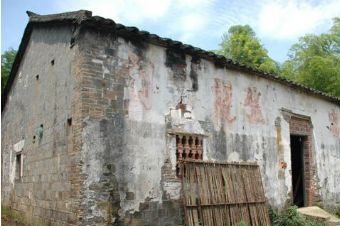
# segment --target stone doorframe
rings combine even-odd
[[[303,141],[303,146],[304,178],[305,202],[305,206],[310,206],[317,201],[318,194],[315,180],[316,176],[316,171],[315,162],[313,154],[313,126],[310,117],[304,115],[293,113],[292,111],[282,108],[281,112],[284,118],[289,124],[289,129],[290,135],[295,135],[307,137]]]

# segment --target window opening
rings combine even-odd
[[[21,153],[17,153],[16,156],[16,170],[15,177],[17,180],[21,179],[22,175],[22,165],[23,163],[22,159],[22,155]]]
[[[195,135],[176,135],[176,163],[177,161],[176,168],[176,175],[181,178],[180,166],[180,162],[186,160],[203,160],[203,138],[199,136]]]

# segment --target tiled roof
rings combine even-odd
[[[12,69],[7,85],[2,96],[2,111],[4,107],[10,90],[22,58],[29,40],[30,35],[33,27],[40,24],[73,24],[114,34],[114,35],[129,39],[141,41],[180,51],[186,54],[199,57],[213,62],[220,67],[225,67],[229,69],[245,72],[250,74],[277,82],[308,94],[320,97],[336,104],[340,106],[340,97],[336,97],[300,84],[279,76],[261,71],[233,61],[215,53],[208,51],[167,38],[163,38],[145,31],[139,29],[135,27],[128,27],[121,24],[117,24],[113,20],[104,18],[97,16],[93,16],[91,11],[81,10],[79,11],[48,15],[39,15],[31,12],[27,12],[30,18],[29,22],[26,28],[15,60]]]

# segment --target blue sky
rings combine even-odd
[[[340,0],[76,0],[1,0],[1,53],[11,47],[18,48],[24,29],[28,21],[26,9],[41,14],[45,14],[84,9],[91,10],[93,14],[112,19],[127,26],[135,26],[143,30],[199,47],[206,50],[217,49],[223,33],[227,31],[229,26],[237,24],[248,24],[253,28],[272,58],[277,61],[282,62],[286,59],[288,51],[292,44],[296,43],[299,37],[305,34],[326,32],[330,28],[333,17],[340,16]]]

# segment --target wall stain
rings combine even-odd
[[[222,126],[219,131],[213,131],[213,142],[212,142],[214,147],[213,158],[221,160],[226,160],[227,158],[227,153],[226,134]]]
[[[149,110],[152,105],[152,87],[153,83],[154,65],[153,63],[149,62],[143,57],[136,53],[131,51],[128,55],[128,60],[123,67],[127,67],[128,69],[129,80],[128,84],[129,90],[129,105],[133,105],[137,103],[141,103],[145,110]]]
[[[135,55],[136,53],[139,57],[143,57],[145,52],[147,51],[149,46],[148,43],[147,43],[143,41],[137,37],[131,36],[127,36],[123,37],[125,41],[129,42],[135,47],[134,49]]]
[[[192,57],[191,64],[190,76],[192,83],[192,89],[193,91],[197,91],[198,89],[198,75],[197,70],[199,70],[201,69],[200,64],[200,59],[196,57]]]
[[[236,116],[232,116],[231,114],[232,102],[232,86],[230,82],[228,81],[222,81],[219,79],[215,78],[214,81],[214,86],[212,87],[213,91],[214,99],[214,105],[213,120],[215,128],[220,128],[222,124],[227,125],[227,124],[231,124],[236,120]]]
[[[280,179],[284,179],[285,177],[285,170],[287,166],[287,164],[284,160],[284,147],[282,143],[282,134],[281,123],[281,119],[280,117],[276,117],[275,121],[276,133],[276,145],[278,154],[279,162],[278,178]]]
[[[247,91],[247,95],[245,99],[244,104],[247,108],[246,116],[248,121],[249,122],[255,124],[259,123],[263,123],[265,122],[263,117],[260,102],[261,93],[259,91],[258,92],[256,87],[249,87]]]
[[[330,130],[330,131],[333,136],[334,137],[339,138],[340,133],[339,124],[339,116],[337,112],[333,109],[328,114],[330,125],[326,127]]]
[[[187,67],[185,53],[177,51],[171,49],[167,49],[166,52],[166,60],[165,65],[173,71],[173,78],[176,80],[185,81],[186,79],[186,65]]]

